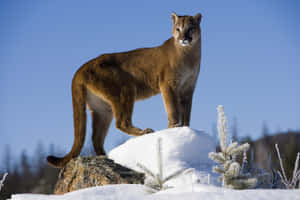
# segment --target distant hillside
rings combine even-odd
[[[248,141],[251,145],[251,149],[253,152],[254,157],[254,161],[258,164],[258,166],[265,169],[270,170],[271,166],[275,169],[279,169],[279,164],[275,148],[275,144],[277,143],[279,147],[281,155],[283,159],[283,164],[287,171],[287,175],[290,176],[293,170],[296,157],[298,152],[300,152],[300,131],[287,131],[289,132],[274,134],[276,135],[269,135],[255,141]],[[249,154],[250,157],[250,151]],[[271,161],[270,159],[271,156]]]

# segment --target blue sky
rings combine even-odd
[[[5,144],[10,144],[15,154],[24,149],[31,153],[39,141],[46,145],[52,143],[66,153],[70,150],[73,142],[73,129],[71,95],[70,87],[73,74],[83,63],[103,53],[124,51],[141,47],[148,47],[160,45],[171,36],[172,25],[170,16],[172,11],[182,14],[191,14],[202,13],[202,58],[200,74],[193,101],[191,127],[211,132],[212,125],[217,119],[216,107],[220,104],[224,105],[230,125],[236,117],[240,136],[251,135],[254,139],[261,135],[263,121],[267,122],[270,132],[300,129],[300,50],[299,1],[201,1],[143,1],[139,0],[129,1],[34,1],[1,1],[0,6],[0,129],[0,161]],[[167,127],[167,119],[164,109],[161,96],[159,95],[148,100],[136,103],[134,112],[133,121],[136,126],[143,128],[163,129]],[[105,146],[108,151],[124,135],[112,125]],[[91,129],[88,125],[87,142],[90,142]]]

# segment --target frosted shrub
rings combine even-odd
[[[4,182],[8,174],[9,173],[5,173],[3,176],[2,180],[0,180],[0,190],[1,192],[1,188],[4,186]]]
[[[279,170],[278,173],[279,175],[283,184],[284,184],[287,189],[296,189],[298,183],[298,187],[300,190],[300,169],[298,169],[299,167],[299,160],[300,154],[298,151],[294,167],[294,170],[291,178],[289,179],[287,178],[284,167],[283,166],[282,160],[279,149],[278,144],[275,144],[275,149],[276,147],[277,155],[280,163],[281,173]]]
[[[231,142],[227,147],[227,122],[223,106],[219,105],[217,109],[218,111],[218,133],[221,151],[217,153],[213,152],[209,153],[209,157],[220,165],[213,167],[213,172],[222,174],[221,175],[218,180],[221,181],[223,186],[228,188],[239,189],[243,189],[252,188],[256,186],[257,180],[256,178],[251,178],[251,174],[243,172],[246,164],[245,159],[244,159],[242,167],[235,159],[238,155],[244,154],[242,153],[246,152],[249,148],[249,144],[247,143],[240,145],[236,142]]]
[[[146,167],[140,163],[137,163],[137,166],[143,171],[150,177],[152,178],[152,181],[148,184],[147,185],[157,191],[165,189],[166,189],[170,188],[164,184],[171,179],[175,178],[191,170],[187,169],[181,169],[177,171],[166,177],[164,177],[163,170],[162,153],[161,138],[158,139],[157,148],[157,158],[158,170],[158,174],[155,174],[150,170]]]

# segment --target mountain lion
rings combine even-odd
[[[84,64],[75,74],[72,81],[72,96],[75,139],[71,151],[64,157],[60,158],[52,156],[47,157],[48,163],[53,166],[58,168],[62,167],[71,159],[79,155],[83,146],[86,133],[86,105],[89,109],[92,116],[92,139],[94,148],[97,155],[106,155],[103,146],[111,121],[114,115],[116,122],[116,127],[120,130],[130,135],[137,136],[153,132],[151,128],[142,129],[135,127],[132,123],[132,114],[135,101],[148,98],[156,94],[162,93],[163,100],[167,115],[169,128],[183,126],[189,126],[193,95],[200,68],[201,50],[201,31],[200,27],[201,13],[194,16],[179,16],[172,12],[173,30],[172,28],[173,37],[165,41],[161,46],[150,48],[143,48],[121,53],[104,54]]]

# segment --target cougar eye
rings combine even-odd
[[[175,29],[177,30],[175,31],[180,32],[180,29],[178,28]]]

